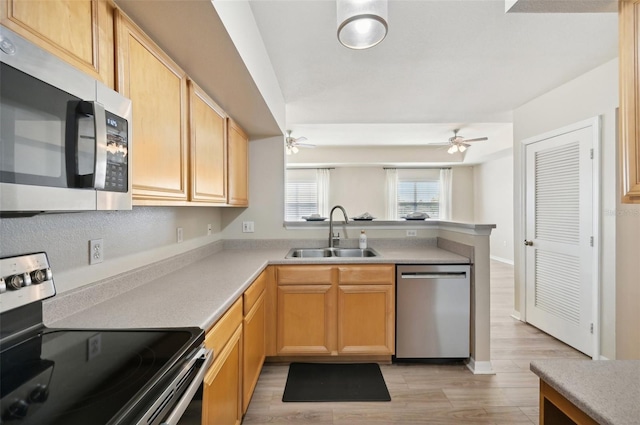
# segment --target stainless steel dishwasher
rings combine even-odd
[[[396,359],[469,358],[470,320],[470,265],[398,265],[396,271]]]

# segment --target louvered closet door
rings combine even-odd
[[[526,318],[528,322],[586,354],[592,354],[591,326],[592,320],[592,254],[591,239],[593,226],[592,191],[593,162],[590,157],[593,144],[592,127],[588,127],[526,145],[526,241],[530,242],[526,247]]]

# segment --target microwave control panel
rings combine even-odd
[[[127,192],[128,188],[128,121],[105,110],[106,114],[107,142],[107,167],[106,174],[105,191],[120,192]]]

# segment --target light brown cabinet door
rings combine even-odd
[[[338,284],[344,284],[393,284],[395,280],[395,265],[381,264],[379,265],[351,265],[338,267]]]
[[[116,16],[118,64],[118,90],[133,101],[133,128],[134,142],[132,146],[133,176],[133,196],[135,205],[172,205],[172,201],[187,201],[187,164],[186,109],[187,88],[186,74],[165,54],[133,23],[123,13],[117,12]]]
[[[335,308],[335,285],[278,285],[277,290],[277,355],[322,355],[335,354],[335,332],[336,326],[335,321],[336,317]]]
[[[239,326],[225,347],[220,353],[216,353],[214,362],[205,376],[203,384],[203,403],[202,412],[203,416],[202,425],[236,425],[241,423],[242,417],[241,405],[242,359],[242,326]]]
[[[263,291],[249,312],[245,315],[243,327],[243,385],[242,410],[243,414],[247,411],[250,400],[258,380],[265,358],[265,293]]]
[[[338,317],[337,322],[338,354],[362,354],[381,355],[394,354],[394,285],[377,285],[355,284],[353,285],[339,285],[338,290]]]
[[[622,159],[622,187],[623,203],[640,203],[640,0],[620,0],[619,5],[619,28],[620,34],[619,51],[620,73],[620,111],[619,120],[620,148]]]
[[[113,7],[105,0],[3,0],[0,12],[0,22],[8,28],[102,82],[109,87],[114,88],[114,82]]]
[[[227,199],[227,157],[226,114],[206,93],[189,79],[189,97],[190,145],[190,193],[189,200],[195,202],[203,202],[226,203]]]
[[[248,138],[242,129],[232,120],[228,118],[228,174],[229,178],[228,183],[228,204],[236,206],[248,206]]]

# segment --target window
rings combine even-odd
[[[317,178],[315,169],[287,169],[285,173],[285,221],[301,221],[303,216],[308,216],[318,212],[318,189]]]
[[[430,218],[440,218],[440,179],[439,170],[398,170],[397,195],[397,199],[398,217],[402,218],[408,214],[414,212],[423,212],[428,214]]]

